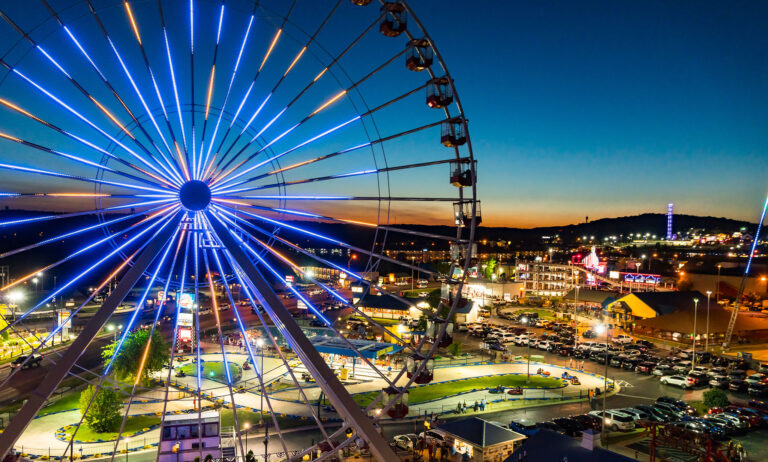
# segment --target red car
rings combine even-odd
[[[722,408],[715,407],[710,409],[709,413],[711,414],[726,413],[738,416],[740,420],[745,421],[750,424],[751,427],[759,427],[763,425],[763,420],[761,415],[755,410],[734,405],[729,405],[728,407]]]

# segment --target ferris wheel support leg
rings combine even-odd
[[[57,363],[53,365],[39,385],[31,394],[26,402],[0,435],[0,460],[4,459],[14,445],[17,440],[47,401],[52,394],[92,341],[105,325],[114,311],[121,303],[159,253],[175,231],[175,226],[168,224],[155,235],[131,268],[120,281],[115,289],[85,326]]]
[[[210,223],[225,249],[230,252],[245,278],[253,284],[257,296],[274,322],[280,322],[284,327],[283,333],[299,358],[315,379],[319,386],[345,421],[356,430],[358,435],[368,443],[375,460],[386,461],[399,460],[386,441],[378,432],[371,421],[352,398],[338,378],[330,369],[282,303],[261,273],[251,262],[236,240],[232,236],[227,228],[216,217],[211,217]]]

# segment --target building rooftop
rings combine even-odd
[[[199,414],[196,412],[185,414],[170,414],[165,416],[164,424],[169,425],[174,425],[188,423],[198,423],[198,417],[200,417],[201,423],[206,423],[219,422],[219,412],[216,410],[210,410],[208,411],[204,411]]]
[[[615,299],[620,296],[619,292],[590,289],[579,289],[578,294],[578,302],[584,302],[602,304],[608,299],[611,298]],[[564,300],[571,301],[576,301],[576,290],[572,289],[564,296]]]
[[[528,438],[505,462],[517,462],[521,460],[528,462],[548,461],[559,462],[567,459],[568,462],[627,462],[636,460],[599,447],[592,449],[582,447],[580,439],[571,437],[546,429],[541,429]]]
[[[460,439],[480,448],[491,446],[498,444],[525,439],[525,436],[516,432],[476,417],[458,420],[438,425],[439,430],[449,433]]]

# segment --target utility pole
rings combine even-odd
[[[699,299],[695,297],[693,300],[695,305],[694,314],[693,339],[692,337],[692,369],[696,368],[695,367],[696,359],[696,344],[697,322],[697,310]]]

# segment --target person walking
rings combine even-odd
[[[477,412],[479,406],[478,401],[475,401],[474,405],[473,406],[473,412]]]

